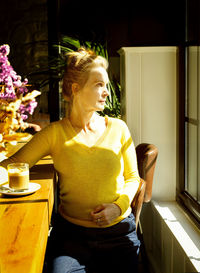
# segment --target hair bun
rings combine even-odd
[[[82,47],[80,48],[76,51],[85,54],[83,55],[97,56],[96,54],[93,50],[84,48],[85,47]]]
[[[74,66],[76,67],[80,64],[88,62],[88,59],[95,59],[97,56],[95,52],[93,50],[84,48],[83,46],[76,51],[71,52],[67,53],[67,65],[70,66]]]

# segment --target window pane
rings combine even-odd
[[[195,125],[188,123],[187,126],[187,182],[186,189],[197,201],[197,170],[198,170],[197,166],[197,162],[198,158],[197,155],[198,151],[197,146],[197,128],[199,128]]]
[[[200,46],[198,46],[198,166],[197,164],[198,168],[198,180],[197,184],[198,182],[197,188],[198,186],[198,200],[200,204]]]
[[[190,46],[188,50],[188,65],[187,91],[187,97],[188,101],[187,114],[188,117],[193,119],[197,119],[197,112],[198,106],[197,108],[198,102],[197,97],[198,79],[197,75],[198,69],[198,47],[196,46]]]

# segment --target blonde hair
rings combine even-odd
[[[67,63],[63,78],[63,81],[62,90],[64,98],[68,101],[72,101],[72,84],[74,83],[78,83],[80,87],[83,87],[87,80],[91,69],[96,66],[101,66],[107,70],[108,66],[108,62],[104,57],[97,55],[94,51],[86,49],[82,47],[76,51],[71,52],[67,54]]]

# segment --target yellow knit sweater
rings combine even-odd
[[[0,163],[5,168],[9,162],[28,162],[31,168],[38,160],[47,155],[51,155],[53,159],[54,165],[59,175],[60,185],[60,200],[59,211],[61,215],[69,221],[75,224],[87,227],[98,227],[91,219],[90,213],[97,206],[103,203],[116,203],[121,209],[121,215],[113,222],[110,225],[116,224],[129,215],[131,211],[130,204],[137,190],[139,183],[139,176],[137,166],[136,156],[133,142],[126,124],[121,120],[114,118],[106,117],[108,120],[106,129],[103,134],[92,147],[88,147],[81,142],[67,118],[60,121],[54,122],[35,135],[28,144],[27,144],[12,157]]]

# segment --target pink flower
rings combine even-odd
[[[9,54],[10,50],[10,49],[9,45],[5,44],[1,46],[0,47],[0,54],[4,56],[7,56]]]
[[[16,73],[10,63],[7,57],[10,51],[10,49],[9,45],[4,45],[0,46],[0,99],[6,101],[6,105],[12,103],[15,105],[15,101],[17,106],[15,112],[17,123],[19,124],[15,127],[17,128],[22,127],[26,123],[22,122],[27,119],[28,115],[32,115],[37,105],[37,102],[35,101],[35,97],[31,97],[27,99],[25,99],[24,100],[25,94],[27,98],[27,94],[29,91],[27,87],[28,80],[26,77],[22,82],[22,80],[21,76]],[[37,92],[36,96],[40,94],[41,93],[37,91]],[[8,130],[12,130],[12,128]]]

